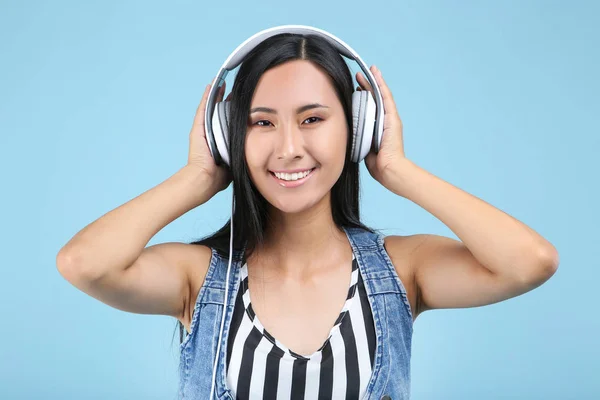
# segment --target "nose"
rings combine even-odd
[[[287,160],[300,159],[304,157],[304,139],[300,130],[295,124],[291,123],[289,124],[285,124],[280,128],[280,132],[278,132],[277,137],[276,151],[277,159]]]

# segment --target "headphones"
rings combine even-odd
[[[229,139],[228,124],[230,112],[230,104],[226,101],[222,101],[215,104],[218,89],[225,80],[228,73],[242,63],[246,55],[259,44],[263,41],[278,34],[287,33],[318,36],[328,41],[340,54],[356,61],[359,65],[370,84],[375,95],[374,99],[369,90],[354,91],[352,97],[352,114],[353,128],[351,157],[352,161],[358,163],[364,159],[370,150],[374,140],[374,152],[379,151],[383,133],[383,117],[384,113],[382,95],[374,77],[367,66],[353,49],[337,37],[321,29],[302,25],[282,25],[258,32],[246,40],[235,49],[222,65],[210,89],[205,112],[205,130],[207,142],[212,156],[218,165],[224,163],[230,166]]]
[[[258,45],[265,40],[273,36],[284,33],[288,33],[304,35],[314,35],[325,39],[342,55],[354,60],[358,63],[374,92],[374,99],[369,90],[354,91],[352,95],[352,113],[353,129],[351,151],[351,161],[358,163],[364,159],[372,147],[377,154],[379,150],[383,134],[383,102],[381,92],[372,73],[356,52],[340,39],[325,31],[314,27],[302,25],[283,25],[261,31],[248,38],[231,53],[219,70],[209,92],[205,113],[205,130],[206,138],[210,152],[217,165],[225,163],[230,166],[229,140],[228,123],[230,119],[230,102],[222,101],[215,104],[219,87],[224,83],[227,74],[241,64],[249,53]],[[213,398],[216,373],[220,351],[224,323],[227,306],[229,279],[232,260],[233,246],[233,226],[234,196],[232,200],[232,211],[230,235],[229,260],[226,278],[225,296],[218,343],[213,366],[212,384],[209,399]]]

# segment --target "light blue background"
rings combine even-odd
[[[280,24],[309,24],[329,31],[350,44],[369,65],[378,64],[391,88],[404,124],[406,156],[423,168],[494,205],[532,227],[558,248],[561,262],[558,272],[545,285],[524,295],[486,307],[429,311],[415,322],[412,365],[412,399],[591,399],[600,397],[600,354],[598,230],[599,60],[598,2],[575,1],[407,1],[331,2],[307,0],[302,2],[66,1],[4,1],[0,3],[0,170],[2,174],[2,278],[0,282],[0,399],[175,399],[177,390],[178,335],[173,336],[177,320],[170,317],[132,314],[114,309],[77,290],[59,275],[55,263],[56,253],[75,233],[97,218],[168,178],[187,162],[189,128],[203,90],[227,56],[243,40],[260,30]],[[456,237],[443,223],[417,205],[386,190],[371,178],[362,164],[362,214],[366,223],[389,234],[433,233]],[[229,216],[231,188],[162,229],[148,244],[170,241],[191,241],[219,228]]]

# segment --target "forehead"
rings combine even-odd
[[[278,110],[291,109],[304,104],[316,102],[331,106],[338,101],[334,88],[328,75],[319,67],[307,60],[294,60],[277,66],[266,71],[259,80],[252,99],[251,107],[262,106],[274,108]]]

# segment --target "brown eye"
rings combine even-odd
[[[262,127],[266,126],[268,125],[263,125],[259,123],[266,122],[270,124],[270,122],[266,120],[260,120],[258,121],[253,125],[263,126]]]
[[[306,121],[313,119],[315,119],[318,120],[314,122],[322,121],[322,119],[318,117],[310,117],[305,120]]]

